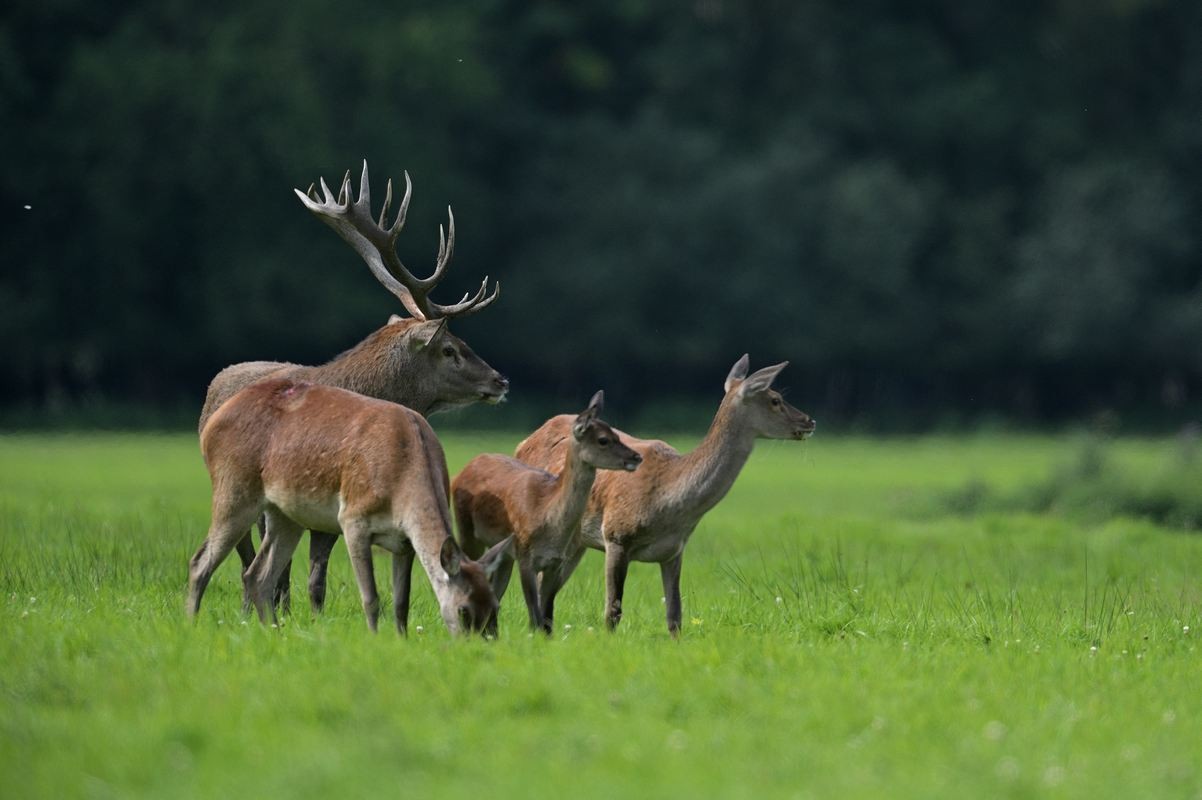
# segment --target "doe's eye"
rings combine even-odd
[[[444,347],[442,352],[444,356],[449,357],[453,357],[456,353],[455,349],[449,345]]]
[[[610,443],[610,439],[603,436],[598,438],[598,444],[601,446],[608,446]]]
[[[774,397],[770,400],[772,405],[778,407],[782,405],[782,400],[778,397]]]

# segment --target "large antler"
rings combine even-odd
[[[420,280],[405,267],[395,250],[395,243],[405,222],[411,195],[411,181],[405,171],[406,189],[395,221],[386,227],[386,220],[392,200],[392,181],[388,181],[385,200],[377,221],[371,214],[368,166],[364,160],[358,199],[352,200],[350,172],[346,174],[336,197],[322,177],[318,179],[325,198],[320,197],[312,184],[307,193],[293,189],[306,207],[325,222],[364,259],[372,273],[383,286],[396,296],[413,316],[423,319],[463,316],[485,308],[499,297],[499,280],[489,295],[487,275],[477,292],[465,294],[461,302],[446,306],[432,302],[427,295],[441,280],[454,252],[455,224],[453,214],[448,206],[449,221],[445,236],[441,224],[439,230],[439,250],[433,274]]]

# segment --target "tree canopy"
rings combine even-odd
[[[0,280],[0,405],[45,405],[101,396],[149,404],[201,398],[208,379],[227,363],[255,358],[319,362],[345,349],[399,310],[350,250],[305,212],[290,190],[369,161],[376,182],[410,171],[415,201],[398,248],[412,270],[429,270],[448,203],[456,209],[457,254],[439,298],[449,303],[489,273],[505,285],[500,302],[455,329],[513,381],[515,394],[582,397],[598,386],[631,404],[715,391],[731,362],[746,350],[757,364],[786,359],[808,409],[841,415],[998,412],[1042,420],[1107,407],[1183,408],[1202,387],[1202,272],[1198,238],[1202,196],[1202,6],[1186,0],[819,2],[699,0],[689,3],[581,2],[331,3],[97,3],[16,1],[0,17],[0,144],[5,155]]]

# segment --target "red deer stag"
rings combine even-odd
[[[552,632],[554,592],[540,592],[538,574],[543,573],[543,586],[561,588],[564,582],[557,577],[566,560],[575,554],[579,524],[598,470],[635,470],[643,459],[638,453],[620,442],[614,430],[598,417],[603,405],[603,392],[596,392],[587,409],[573,419],[562,471],[556,475],[504,456],[487,454],[473,458],[451,484],[451,494],[462,547],[469,554],[476,554],[512,535],[515,555],[531,628]],[[493,585],[498,602],[502,599],[513,568],[507,562],[497,570]]]
[[[473,313],[489,306],[499,295],[499,282],[489,295],[487,276],[476,293],[449,307],[432,302],[428,295],[443,277],[454,252],[455,224],[450,208],[446,236],[440,227],[440,246],[433,274],[421,280],[413,275],[396,255],[395,244],[406,220],[412,187],[406,171],[405,190],[395,221],[388,225],[393,186],[389,179],[383,206],[377,219],[372,217],[367,165],[364,161],[358,200],[353,200],[349,171],[336,196],[321,178],[322,199],[311,185],[307,194],[295,189],[305,207],[327,224],[362,257],[377,280],[402,303],[413,317],[393,316],[387,324],[347,351],[320,367],[269,361],[237,363],[221,371],[209,385],[199,424],[200,431],[215,411],[241,389],[264,378],[286,378],[347,389],[364,395],[402,404],[423,415],[479,401],[495,404],[503,399],[509,386],[507,380],[446,329],[448,319]],[[337,537],[328,532],[311,531],[309,592],[313,609],[323,610],[328,562]],[[290,569],[284,569],[275,599],[288,610]],[[255,556],[249,535],[237,545],[244,570]]]
[[[194,618],[212,573],[263,513],[268,517],[268,533],[256,558],[244,574],[244,585],[262,620],[276,619],[272,593],[304,530],[340,531],[346,540],[369,629],[376,632],[379,606],[370,553],[373,543],[393,553],[394,615],[399,633],[407,629],[411,567],[415,554],[431,581],[446,625],[451,632],[486,630],[498,607],[490,581],[513,544],[504,539],[475,562],[463,556],[452,535],[448,494],[449,479],[443,450],[425,418],[408,408],[343,390],[286,379],[271,379],[251,385],[227,401],[212,415],[201,434],[201,446],[213,485],[212,520],[208,535],[190,562],[187,613]]]
[[[604,550],[606,557],[606,624],[612,631],[621,619],[623,590],[630,560],[660,563],[669,632],[677,636],[681,621],[680,577],[684,547],[703,515],[726,495],[751,453],[757,438],[805,440],[815,431],[815,422],[805,413],[788,404],[770,385],[788,362],[765,368],[747,376],[749,358],[745,354],[734,366],[725,381],[725,395],[706,436],[695,451],[682,455],[662,441],[636,439],[618,430],[621,440],[643,456],[643,464],[636,473],[606,472],[597,475],[581,524],[577,549],[552,580],[561,583],[571,574],[587,547]],[[552,470],[560,468],[566,459],[573,417],[565,415],[552,418],[518,446],[515,455],[522,462]],[[552,597],[559,587],[544,574],[542,593]]]

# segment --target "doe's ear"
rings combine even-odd
[[[398,323],[406,321],[407,318],[397,314],[392,314],[389,318],[388,323],[389,325]]]
[[[604,394],[602,389],[595,393],[586,409],[578,415],[573,425],[573,434],[575,438],[579,440],[583,435],[589,424],[597,418],[603,407],[604,403]]]
[[[778,364],[761,369],[751,375],[744,381],[741,389],[744,394],[760,392],[767,390],[772,384],[779,373],[790,363],[786,361]]]
[[[724,383],[724,391],[729,392],[735,382],[743,380],[747,375],[749,367],[749,354],[744,354],[732,367]]]
[[[446,317],[440,319],[425,321],[413,327],[407,335],[410,349],[419,350],[428,346],[444,333],[446,326]]]
[[[448,536],[444,541],[440,550],[440,564],[448,576],[454,577],[458,575],[460,571],[462,556],[460,549],[454,538]]]

